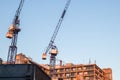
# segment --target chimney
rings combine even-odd
[[[60,60],[60,66],[62,66],[62,60]]]

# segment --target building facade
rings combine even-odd
[[[112,80],[112,69],[110,68],[106,68],[102,69],[95,64],[78,64],[66,63],[68,64],[60,65],[56,65],[55,67],[55,71],[52,79],[55,80],[60,80],[58,79],[65,80]],[[16,57],[16,63],[24,64],[26,63],[30,63],[25,59],[25,55],[21,54],[18,54]],[[50,73],[50,66],[47,64],[40,64],[41,69],[47,74],[49,75]]]
[[[60,66],[56,66],[55,71],[54,77],[57,78],[63,78],[63,80],[112,80],[112,72],[111,68],[102,69],[95,64],[85,64],[87,65],[83,64],[79,64],[75,65],[71,63],[67,63],[66,65]],[[49,66],[47,65],[40,65],[43,66],[43,70],[48,74],[49,74]]]

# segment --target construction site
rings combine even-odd
[[[60,28],[65,15],[70,4],[71,0],[69,0],[67,1],[62,13],[61,17],[59,19],[52,36],[48,45],[45,51],[42,55],[42,59],[45,60],[46,60],[47,53],[48,54],[50,54],[50,58],[49,62],[51,62],[48,64],[44,63],[46,64],[37,63],[30,58],[25,55],[27,54],[22,53],[18,53],[17,50],[17,44],[18,34],[21,30],[19,26],[20,24],[20,19],[19,21],[20,13],[24,4],[24,0],[20,0],[20,3],[16,11],[15,16],[11,25],[10,26],[6,35],[6,37],[10,39],[11,41],[11,43],[9,47],[8,52],[7,61],[3,61],[1,57],[0,60],[0,80],[113,80],[112,73],[112,69],[110,68],[103,68],[103,69],[99,67],[96,63],[92,64],[91,63],[85,64],[79,63],[81,64],[68,63],[63,64],[62,60],[60,60],[59,64],[56,64],[56,57],[58,53],[58,49],[56,43],[55,45],[55,40]]]
[[[0,80],[113,80],[112,77],[112,69],[110,68],[106,68],[102,69],[98,66],[96,65],[98,64],[76,64],[70,63],[62,64],[62,62],[60,62],[60,64],[54,66],[54,70],[51,75],[50,65],[46,64],[38,64],[25,56],[23,53],[20,53],[16,55],[16,60],[15,64],[7,64],[7,62],[2,62],[1,60],[0,71]]]

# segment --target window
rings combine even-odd
[[[76,68],[72,68],[72,71],[76,71]]]
[[[80,72],[81,68],[81,67],[79,67],[78,69]]]
[[[61,69],[60,68],[60,72],[63,72],[65,70]]]
[[[84,74],[88,74],[88,72],[84,72]]]
[[[71,77],[72,75],[74,77],[76,73],[71,73]]]
[[[70,77],[70,74],[66,74],[66,77]]]
[[[94,74],[94,72],[93,71],[89,71],[88,74]]]
[[[93,66],[89,66],[85,68],[88,70],[90,70],[94,68]]]
[[[68,68],[67,67],[66,72],[70,72],[70,69]]]

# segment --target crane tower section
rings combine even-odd
[[[55,70],[56,56],[57,56],[58,52],[58,51],[57,47],[54,43],[55,40],[59,30],[62,22],[66,13],[67,10],[70,4],[71,0],[68,0],[63,11],[61,16],[56,26],[53,34],[47,48],[45,52],[44,54],[43,52],[42,59],[45,60],[46,58],[46,56],[49,51],[50,51],[50,75],[52,78],[53,74],[54,76]]]
[[[17,52],[17,48],[16,44],[17,46],[17,41],[18,33],[19,33],[21,29],[19,27],[20,23],[19,16],[23,6],[24,2],[24,0],[21,0],[17,10],[16,9],[16,13],[12,23],[10,26],[8,31],[6,35],[7,38],[11,39],[11,46],[10,44],[8,52],[7,63],[10,64],[14,64],[15,63],[15,59]]]

